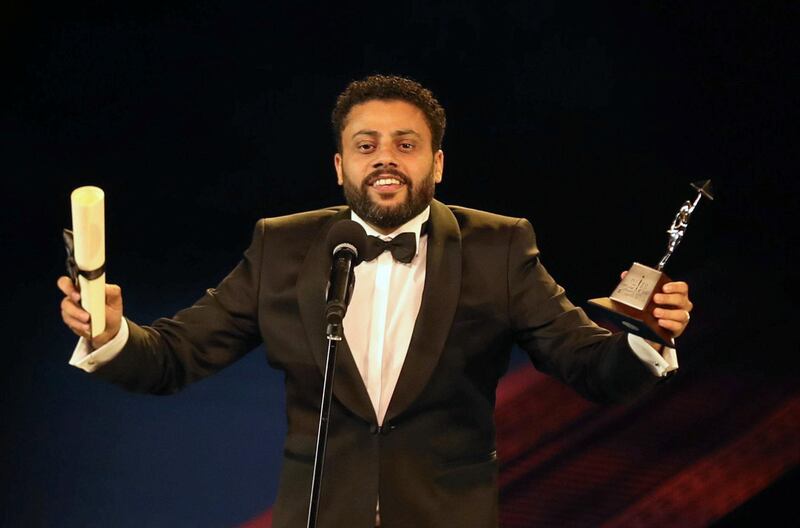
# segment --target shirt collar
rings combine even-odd
[[[389,234],[385,235],[377,231],[363,220],[351,209],[351,219],[361,225],[365,230],[367,235],[379,237],[384,240],[390,240],[401,233],[412,232],[415,234],[417,253],[419,252],[419,243],[423,224],[428,221],[430,214],[430,204],[419,214]]]

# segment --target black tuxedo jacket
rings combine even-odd
[[[377,427],[374,409],[345,341],[339,351],[318,526],[372,528],[379,497],[382,527],[488,527],[497,525],[497,468],[493,414],[496,384],[507,368],[512,344],[521,345],[538,369],[556,376],[590,399],[606,402],[630,398],[658,382],[631,351],[623,334],[611,335],[591,322],[579,308],[574,307],[541,264],[530,222],[459,207],[448,207],[434,200],[431,207],[425,288],[409,349],[382,428]],[[324,333],[324,304],[330,261],[323,241],[333,222],[349,217],[349,208],[337,207],[259,221],[243,260],[215,289],[211,289],[193,306],[144,328],[130,322],[130,339],[119,355],[96,374],[136,392],[169,393],[224,367],[265,341],[269,364],[285,373],[288,427],[279,492],[272,517],[275,528],[305,526],[326,348]]]

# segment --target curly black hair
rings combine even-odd
[[[407,102],[419,108],[423,113],[432,134],[432,148],[434,152],[440,149],[442,144],[446,123],[445,111],[431,91],[412,79],[391,75],[372,75],[362,79],[351,82],[338,97],[332,113],[331,120],[334,136],[338,151],[342,151],[341,134],[345,126],[345,119],[354,105],[373,100],[399,100]]]

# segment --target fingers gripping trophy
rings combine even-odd
[[[653,297],[670,279],[662,270],[684,237],[691,215],[703,196],[713,201],[711,179],[690,184],[698,193],[693,201],[687,200],[680,208],[667,232],[669,236],[666,252],[655,269],[635,262],[609,297],[588,300],[588,307],[600,319],[608,321],[620,328],[649,340],[668,346],[672,346],[672,335],[668,330],[659,326],[653,314]]]

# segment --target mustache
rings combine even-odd
[[[362,185],[364,186],[368,186],[373,184],[380,179],[390,175],[394,177],[404,184],[411,188],[411,182],[409,177],[401,171],[392,167],[380,168],[373,171],[365,178]]]

